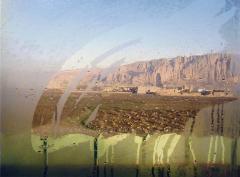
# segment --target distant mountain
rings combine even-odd
[[[59,72],[55,74],[49,82],[47,86],[48,89],[64,89],[68,86],[69,82],[79,75],[81,70],[79,69],[74,69],[72,70],[64,70]],[[93,79],[95,77],[99,75],[101,71],[101,69],[96,68],[88,71],[81,80],[81,83],[79,83],[79,86],[83,86],[87,85],[89,81]]]
[[[155,86],[159,87],[166,86],[180,86],[184,85],[188,87],[195,87],[218,88],[232,87],[240,84],[240,57],[237,55],[228,54],[224,53],[212,53],[214,54],[197,55],[185,57],[180,56],[173,58],[166,58],[158,59],[147,61],[136,62],[131,64],[123,65],[119,67],[113,71],[107,74],[99,83],[99,85],[106,84],[104,85],[119,84],[125,85],[146,86]],[[79,72],[79,70],[69,70],[67,71],[62,71],[54,76],[52,80],[49,83],[48,88],[65,88],[70,80],[74,78]],[[87,74],[79,85],[86,85],[94,77],[98,76],[102,73],[100,69],[91,69]]]
[[[108,75],[106,79],[105,83],[112,84],[141,85],[150,85],[154,86],[173,85],[182,85],[193,86],[218,87],[223,87],[227,86],[229,87],[240,82],[240,60],[239,56],[235,55],[219,53],[213,53],[215,54],[197,55],[186,57],[179,57],[168,59],[158,59],[149,61],[139,62],[121,66],[114,72]]]

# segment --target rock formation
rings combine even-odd
[[[166,86],[168,87],[185,86],[189,88],[196,88],[203,87],[211,89],[220,89],[231,88],[237,85],[240,91],[240,59],[239,55],[235,55],[223,53],[212,53],[214,54],[197,55],[185,57],[180,56],[168,59],[168,58],[137,62],[121,66],[115,70],[107,74],[107,76],[99,81],[99,85],[110,85],[114,84],[138,86],[154,86],[161,87]],[[53,88],[64,89],[73,78],[77,76],[80,70],[70,70],[66,71],[62,71],[55,75],[48,85],[48,88]],[[87,85],[93,77],[100,76],[102,71],[101,69],[94,68],[89,71],[79,85]]]
[[[186,57],[178,57],[170,59],[159,59],[148,61],[142,62],[138,62],[126,65],[121,66],[114,72],[108,75],[105,82],[109,84],[115,84],[138,85],[150,85],[160,87],[164,85],[173,86],[179,85],[198,86],[220,87],[228,85],[235,84],[240,82],[240,65],[239,58],[230,54],[214,53],[215,54],[198,55]]]

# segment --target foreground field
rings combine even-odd
[[[103,132],[112,134],[115,133],[124,133],[135,132],[138,134],[145,134],[149,133],[152,134],[156,132],[165,132],[163,133],[171,132],[178,133],[184,131],[185,123],[190,119],[195,119],[197,112],[201,109],[208,106],[222,103],[234,100],[234,98],[226,97],[182,97],[150,95],[145,95],[121,93],[101,93],[87,93],[77,105],[76,102],[81,93],[72,93],[65,105],[63,111],[61,118],[59,131],[63,133],[78,132],[84,133],[83,130],[88,132]],[[47,90],[42,96],[35,111],[33,123],[33,130],[39,133],[50,131],[56,105],[62,93],[56,90]],[[94,110],[95,110],[96,115],[92,115]]]

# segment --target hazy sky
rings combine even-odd
[[[201,54],[213,51],[221,51],[226,47],[227,43],[221,31],[222,26],[230,20],[236,13],[237,7],[230,4],[226,4],[225,0],[115,0],[35,0],[31,1],[27,0],[14,0],[10,1],[5,1],[4,8],[3,31],[5,50],[8,55],[10,62],[18,61],[23,64],[38,61],[50,68],[56,66],[63,69],[76,68],[88,65],[91,67],[91,61],[101,60],[98,66],[107,66],[117,60],[124,58],[126,63],[135,61],[166,57],[173,57],[179,55]]]

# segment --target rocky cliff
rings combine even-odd
[[[108,75],[104,83],[113,84],[141,85],[151,85],[160,87],[165,85],[172,86],[180,85],[213,87],[217,87],[230,86],[236,84],[240,82],[240,64],[238,56],[229,54],[217,53],[213,53],[215,54],[198,55],[186,57],[179,57],[168,59],[159,59],[143,62],[138,62],[126,65],[121,66],[114,72]]]
[[[222,89],[226,87],[234,87],[240,91],[240,59],[239,55],[226,54],[220,53],[213,53],[215,54],[198,55],[186,57],[165,58],[139,62],[134,63],[121,66],[112,72],[108,73],[106,77],[102,79],[101,85],[105,84],[109,85],[114,84],[126,85],[145,86],[155,86],[159,87],[166,86],[181,86],[185,85],[187,87],[194,88],[203,87],[211,89],[214,88]],[[47,87],[50,88],[64,89],[72,79],[78,75],[80,70],[70,70],[66,71],[62,71],[56,74],[49,83]],[[94,68],[90,70],[81,82],[80,85],[86,85],[95,77],[105,71]]]

